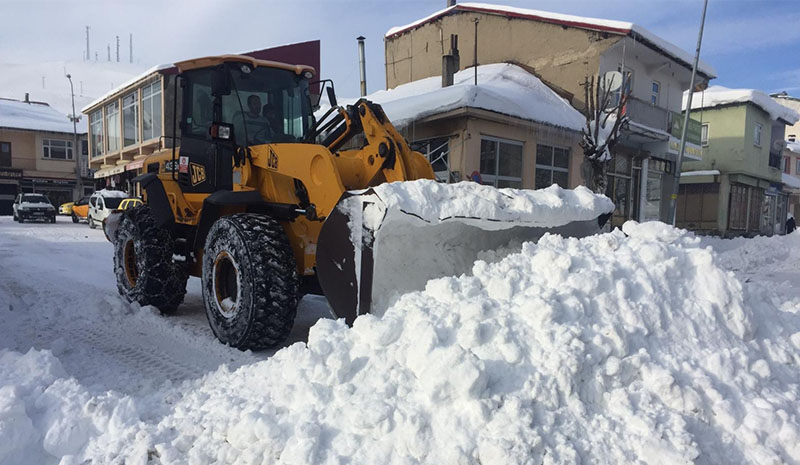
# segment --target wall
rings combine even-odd
[[[36,133],[32,131],[25,131],[4,129],[0,129],[0,141],[10,142],[12,146],[12,168],[27,170],[36,170],[36,158],[37,154],[36,145]]]
[[[533,68],[542,79],[552,82],[576,96],[572,104],[583,107],[583,91],[581,86],[586,76],[598,72],[601,54],[609,47],[620,40],[621,36],[564,27],[552,24],[480,13],[464,12],[447,16],[395,37],[385,39],[386,84],[389,89],[401,84],[428,77],[441,75],[442,57],[449,45],[450,34],[459,34],[460,70],[472,67],[475,36],[474,19],[478,18],[478,63],[483,64],[513,61]]]

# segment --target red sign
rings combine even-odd
[[[181,156],[179,159],[179,173],[188,173],[189,163],[189,157],[187,156]]]

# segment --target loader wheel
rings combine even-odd
[[[299,281],[293,252],[282,226],[276,221],[264,215],[254,214],[237,214],[220,218],[211,228],[206,240],[202,266],[202,288],[206,313],[212,330],[220,341],[242,350],[267,348],[283,342],[288,336],[292,328],[299,299]]]
[[[164,314],[174,313],[184,299],[188,274],[185,267],[173,260],[174,240],[169,232],[157,227],[149,207],[144,204],[125,211],[114,239],[114,268],[117,280],[117,287],[120,295],[131,302],[137,302],[141,305],[151,305],[157,307]]]

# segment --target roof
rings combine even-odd
[[[51,107],[47,103],[35,102],[27,103],[22,101],[0,98],[0,127],[16,129],[46,131],[73,134],[73,125],[68,116]],[[86,134],[86,123],[78,123],[78,134]]]
[[[536,77],[516,65],[500,63],[478,66],[478,86],[474,85],[474,67],[455,73],[453,86],[441,88],[441,76],[427,78],[401,85],[393,89],[375,92],[366,98],[380,104],[395,126],[404,126],[414,120],[460,108],[476,108],[569,129],[580,131],[586,122],[584,116]]]
[[[787,147],[790,151],[798,153],[800,153],[800,142],[787,142]]]
[[[139,74],[113,89],[94,100],[81,109],[81,112],[86,114],[94,107],[101,103],[110,97],[143,80],[158,72],[162,72],[170,69],[175,66],[172,64],[162,64],[150,68],[142,73]]]
[[[800,189],[800,178],[795,176],[784,173],[782,173],[782,183],[793,189]]]
[[[701,92],[696,92],[692,100],[692,109],[705,109],[728,105],[732,105],[742,103],[751,103],[768,113],[773,120],[781,120],[788,124],[793,124],[800,120],[800,115],[795,110],[781,105],[764,92],[754,89],[732,89],[721,86],[712,86]],[[683,94],[683,103],[682,107],[685,109],[688,97],[688,91]]]
[[[391,38],[414,29],[448,15],[464,12],[471,12],[500,15],[508,17],[531,20],[596,31],[606,32],[631,37],[642,42],[671,57],[690,69],[694,59],[693,55],[677,46],[661,38],[643,27],[631,22],[616,21],[562,14],[538,10],[479,3],[460,3],[436,12],[426,17],[406,25],[392,28],[385,34],[385,38]],[[710,79],[716,77],[716,72],[712,66],[700,60],[698,64],[698,72]]]

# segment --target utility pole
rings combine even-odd
[[[89,31],[90,27],[86,25],[85,30],[86,28],[86,61],[90,61],[91,59],[90,48]]]
[[[111,60],[111,53],[110,44],[107,44],[107,61],[110,62]]]
[[[75,159],[76,167],[75,165],[76,177],[76,188],[78,192],[78,198],[83,197],[82,168],[82,150],[79,148],[77,132],[77,123],[79,119],[75,112],[74,91],[73,83],[71,79],[71,74],[66,75],[70,83],[72,104],[72,114],[70,118],[73,123],[73,155]]]
[[[673,192],[670,199],[668,219],[674,227],[676,223],[677,200],[680,184],[680,180],[682,164],[686,143],[687,131],[689,123],[697,69],[698,65],[701,46],[708,1],[704,0],[704,4],[702,14],[695,55],[693,64],[686,109],[684,113],[683,127],[681,132],[680,147],[676,163],[676,168],[674,172]]]
[[[120,60],[119,54],[120,48],[120,42],[118,34],[116,37],[116,62],[119,62]]]
[[[477,72],[478,62],[477,56],[478,50],[478,27],[479,19],[475,17],[474,22],[475,29],[474,52],[474,60],[473,64],[474,68],[474,86],[478,84],[477,78],[478,70]]]
[[[360,80],[360,87],[361,97],[365,97],[367,94],[366,79],[365,56],[365,37],[359,36],[357,38],[358,44],[359,58]]]
[[[132,33],[130,33],[129,36],[129,62],[132,63],[133,63],[133,44]]]

